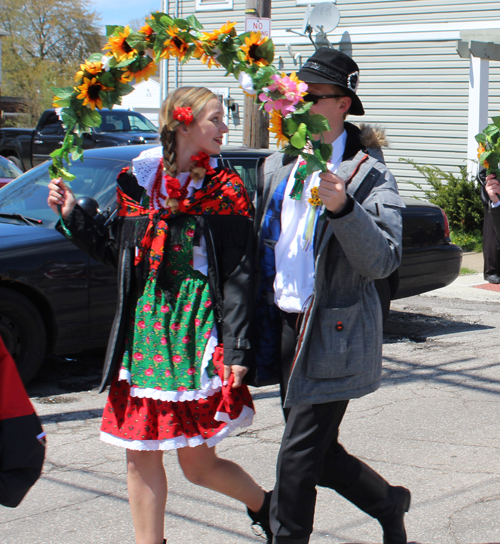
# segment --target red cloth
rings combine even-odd
[[[34,410],[20,377],[15,363],[12,357],[8,351],[1,337],[0,338],[0,420],[23,416],[33,414]]]

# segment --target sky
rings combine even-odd
[[[101,0],[93,2],[92,7],[89,4],[89,8],[97,12],[102,17],[100,22],[103,27],[107,25],[126,25],[136,19],[142,20],[153,11],[161,11],[162,5],[162,0],[142,0],[139,2],[136,0]]]

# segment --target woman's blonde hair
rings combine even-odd
[[[166,172],[172,177],[176,177],[177,173],[176,144],[176,133],[178,128],[183,124],[173,118],[173,112],[176,107],[190,107],[195,120],[209,101],[218,97],[213,92],[206,88],[202,87],[181,87],[169,94],[163,103],[161,107],[159,119],[160,123],[160,136],[163,147],[164,167]],[[195,181],[201,177],[202,172],[195,172],[194,169],[190,169],[192,177]]]

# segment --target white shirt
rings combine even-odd
[[[274,282],[275,302],[281,310],[291,313],[303,312],[306,304],[313,292],[315,269],[313,243],[308,250],[303,250],[303,243],[302,239],[310,206],[308,199],[311,195],[311,189],[320,185],[319,172],[315,172],[305,180],[301,200],[295,200],[289,197],[295,181],[294,176],[300,161],[299,157],[291,172],[286,187],[281,216],[281,233],[275,248],[276,277]],[[342,161],[347,137],[346,130],[333,143],[333,151],[327,167],[332,173],[336,172]]]

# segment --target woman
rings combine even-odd
[[[164,450],[176,448],[181,468],[189,481],[222,493],[245,503],[250,517],[264,528],[270,543],[271,535],[268,524],[269,497],[240,466],[216,456],[214,445],[236,427],[250,425],[253,415],[253,405],[248,390],[242,381],[249,364],[251,299],[253,293],[252,266],[253,244],[252,207],[240,178],[208,157],[219,152],[226,131],[220,100],[206,88],[186,87],[175,90],[162,105],[160,117],[162,148],[146,150],[133,163],[138,185],[125,171],[118,178],[118,218],[107,227],[95,221],[77,205],[73,194],[60,179],[50,182],[48,204],[57,213],[58,205],[74,243],[96,259],[118,269],[120,288],[119,302],[106,357],[102,388],[111,383],[101,429],[101,440],[127,448],[128,488],[137,544],[161,544],[164,540],[164,515],[167,493],[167,482],[162,460]]]

